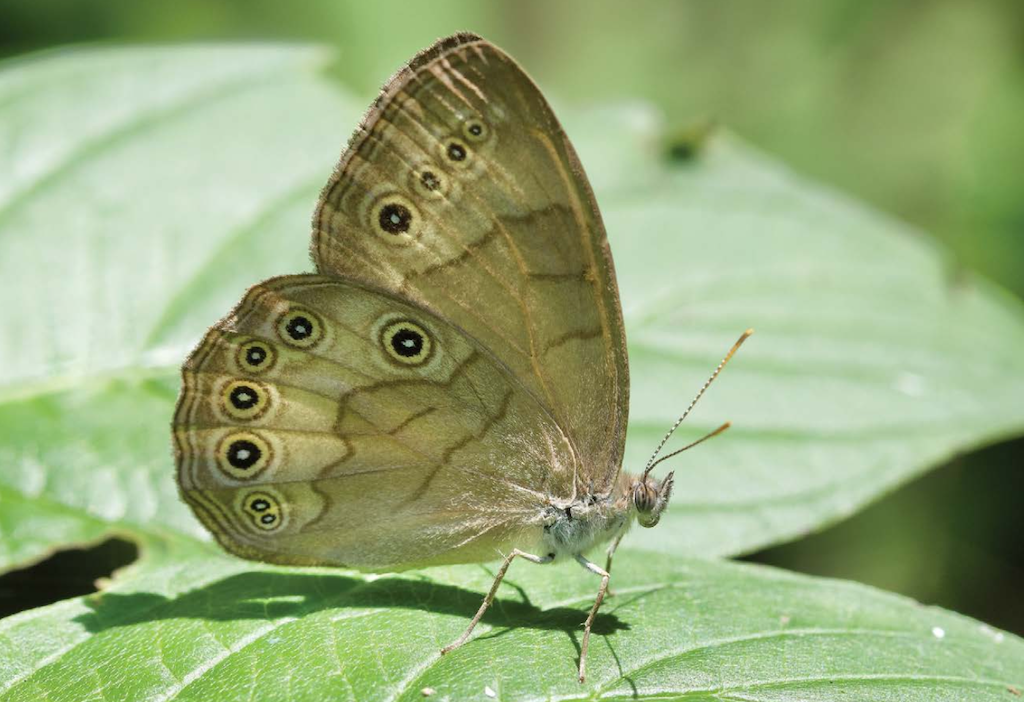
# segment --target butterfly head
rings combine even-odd
[[[635,479],[630,487],[632,506],[636,511],[637,519],[641,526],[649,528],[654,526],[660,521],[661,515],[667,506],[671,495],[674,474],[670,472],[660,481],[644,476]]]
[[[631,480],[628,491],[633,507],[636,511],[637,519],[642,527],[654,527],[660,520],[661,514],[668,504],[673,484],[673,472],[668,473],[660,482],[650,478],[651,471],[659,464],[721,433],[730,427],[730,423],[726,422],[701,438],[685,446],[659,458],[662,449],[724,367],[747,338],[753,333],[753,329],[748,329],[738,339],[696,395],[682,415],[672,426],[656,448],[640,477]]]

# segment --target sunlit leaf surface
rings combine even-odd
[[[0,326],[0,568],[9,568],[115,530],[145,544],[142,559],[101,596],[64,602],[0,620],[0,696],[12,699],[419,699],[422,687],[435,687],[439,699],[482,699],[486,685],[501,699],[631,698],[743,700],[1009,699],[1024,680],[1024,648],[1019,640],[963,618],[859,587],[680,557],[739,554],[822,527],[955,453],[1024,429],[1024,314],[1018,301],[959,270],[919,233],[807,183],[723,134],[693,161],[669,163],[657,118],[640,105],[561,113],[595,185],[611,238],[629,333],[633,392],[627,467],[635,471],[738,334],[749,325],[757,330],[670,447],[732,419],[733,430],[678,459],[674,505],[659,527],[629,535],[612,582],[617,593],[598,622],[588,687],[572,681],[579,625],[597,583],[586,573],[516,565],[497,605],[471,644],[440,660],[437,649],[460,631],[490,579],[483,567],[441,569],[368,581],[349,573],[270,569],[219,556],[175,493],[168,427],[183,356],[249,285],[273,274],[310,270],[306,249],[315,197],[366,104],[319,75],[324,55],[304,48],[250,47],[78,51],[9,63],[0,70]]]

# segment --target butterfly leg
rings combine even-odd
[[[575,558],[585,569],[601,577],[601,583],[595,601],[584,626],[584,634],[581,646],[579,669],[579,682],[583,683],[585,679],[585,665],[591,631],[592,623],[608,589],[610,575],[608,571],[591,562],[581,555],[576,554]]]
[[[605,570],[610,576],[611,567],[614,554],[623,538],[625,534],[623,533],[614,539],[607,550],[607,554]],[[608,588],[607,595],[609,598],[615,594]]]
[[[441,650],[442,655],[447,653],[462,645],[467,641],[475,627],[484,615],[494,598],[497,590],[505,575],[511,562],[518,556],[537,564],[549,563],[554,559],[551,555],[542,557],[527,553],[518,549],[514,549],[505,558],[495,578],[491,588],[480,607],[463,634],[454,642]]]

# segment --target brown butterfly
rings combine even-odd
[[[569,141],[538,88],[509,56],[476,35],[460,34],[436,42],[390,79],[353,137],[320,199],[313,221],[312,254],[319,274],[276,277],[253,287],[233,311],[211,329],[183,366],[183,385],[173,422],[179,486],[183,497],[224,548],[244,558],[290,565],[332,565],[379,571],[504,559],[490,591],[464,634],[443,652],[463,644],[491,602],[513,558],[539,563],[573,559],[602,579],[586,623],[578,668],[583,682],[591,625],[608,587],[612,553],[633,521],[654,527],[670,499],[673,475],[652,479],[653,456],[640,477],[621,472],[628,403],[628,368],[625,336],[610,250],[591,188]],[[610,542],[604,569],[582,554]]]

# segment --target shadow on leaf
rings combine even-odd
[[[233,575],[175,597],[149,593],[99,593],[86,599],[91,611],[74,619],[92,633],[149,621],[180,619],[198,619],[210,621],[230,621],[244,619],[274,620],[284,618],[299,618],[325,610],[350,608],[369,609],[415,609],[465,617],[467,623],[481,603],[481,593],[455,586],[401,577],[385,577],[370,581],[344,575],[285,573],[253,571]],[[483,622],[494,627],[522,627],[566,631],[574,641],[586,616],[585,609],[558,607],[543,610],[528,602],[498,597],[483,618]],[[594,622],[594,635],[606,635],[629,627],[611,613],[601,613]]]

